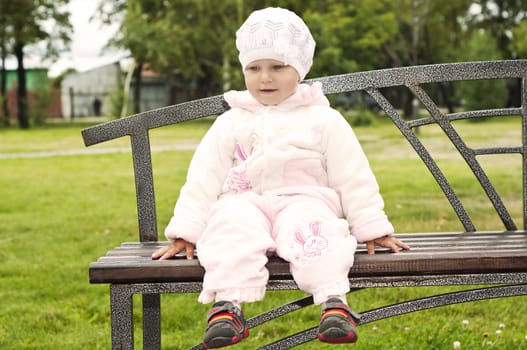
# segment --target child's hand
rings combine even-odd
[[[367,242],[367,248],[368,254],[375,254],[375,245],[382,246],[380,247],[390,248],[393,252],[398,253],[401,249],[409,251],[410,247],[401,241],[397,239],[391,235],[387,235]]]
[[[194,246],[193,244],[182,239],[176,239],[171,245],[165,246],[159,249],[152,254],[152,259],[166,260],[172,257],[182,251],[186,250],[187,259],[194,259]]]

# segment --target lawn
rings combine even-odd
[[[79,132],[85,124],[54,124],[32,130],[0,129],[0,349],[110,349],[110,335],[108,286],[88,284],[88,263],[123,241],[136,241],[138,237],[132,168],[127,140],[123,139],[85,149]],[[394,318],[359,327],[360,339],[354,349],[453,349],[453,343],[459,341],[462,349],[527,349],[527,317],[525,313],[526,296],[445,307]],[[371,126],[355,128],[380,183],[388,214],[399,232],[463,230],[455,215],[430,177],[391,125],[378,121]],[[210,121],[201,121],[152,131],[152,145],[160,150],[153,153],[159,228],[163,228],[169,218],[192,152],[187,150],[173,150],[165,146],[196,144],[207,129]],[[195,294],[163,295],[163,349],[184,349],[199,342],[205,325],[205,316],[208,306],[197,303]],[[457,190],[470,207],[469,212],[480,229],[502,228],[466,168],[459,166],[437,128],[424,128],[420,131]],[[507,156],[502,159],[490,158],[484,166],[521,227],[521,159],[517,156]],[[232,349],[254,349],[269,341],[318,323],[319,308],[311,307],[294,314],[283,317],[278,325],[264,325],[252,330],[251,337]],[[519,121],[506,120],[481,123],[459,123],[457,129],[474,145],[519,143],[521,130]],[[413,288],[370,289],[350,294],[349,303],[359,312],[390,303],[430,294],[430,290],[448,292],[457,287]],[[268,292],[265,301],[245,306],[245,313],[251,317],[272,305],[304,296],[300,291]],[[329,346],[313,342],[300,348],[341,349],[347,346]],[[137,348],[141,348],[138,313]],[[108,153],[91,153],[90,149],[104,150]],[[140,310],[140,298],[133,300]],[[59,151],[58,156],[47,152]]]

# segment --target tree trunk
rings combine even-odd
[[[5,62],[6,58],[4,49],[2,49],[1,65],[0,72],[0,99],[1,103],[0,120],[0,126],[8,126],[10,123],[10,119],[8,106],[7,95],[7,72],[5,66]]]
[[[439,89],[442,96],[443,97],[443,101],[448,110],[448,113],[454,113],[455,111],[455,107],[452,100],[451,96],[453,96],[454,95],[452,90],[453,86],[452,85],[445,82],[441,82],[440,84],[439,82]]]
[[[134,113],[136,114],[141,112],[140,108],[141,104],[141,96],[142,74],[143,63],[138,63],[135,70],[134,75],[135,84],[134,95],[134,99],[133,103],[134,109]]]
[[[7,95],[7,71],[5,66],[6,62],[7,52],[7,16],[4,14],[8,13],[7,8],[7,3],[2,2],[0,6],[0,11],[3,13],[0,13],[0,52],[1,56],[0,79],[0,126],[8,126],[10,122],[10,118],[8,106]]]
[[[17,61],[18,66],[17,69],[17,95],[18,115],[17,115],[19,127],[22,129],[28,129],[30,125],[29,126],[28,107],[27,96],[26,77],[24,65],[23,61],[24,59],[24,52],[23,54],[24,45],[20,43],[15,43],[15,54]]]

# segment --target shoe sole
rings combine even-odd
[[[219,348],[235,344],[242,340],[237,337],[230,338],[224,337],[216,337],[210,341],[206,344],[203,344],[205,349],[208,349]]]
[[[317,336],[318,339],[323,342],[336,344],[343,343],[353,343],[357,342],[358,338],[356,333],[352,332],[348,334],[344,334],[340,328],[335,327],[324,330],[324,333],[318,333]]]
[[[232,337],[223,337],[219,336],[212,339],[206,343],[203,343],[203,347],[206,349],[211,349],[224,347],[232,345],[241,342],[241,341],[249,336],[249,331],[247,328],[244,333],[240,337],[236,336]]]

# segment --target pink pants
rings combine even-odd
[[[222,300],[227,300],[241,303],[261,300],[264,296],[269,274],[265,266],[267,262],[269,253],[274,252],[290,263],[290,268],[295,281],[300,289],[313,295],[315,304],[321,304],[333,295],[345,295],[349,290],[348,272],[353,264],[357,241],[350,235],[347,221],[339,217],[340,204],[336,193],[308,195],[258,195],[252,192],[223,197],[212,206],[207,227],[197,244],[200,262],[206,271],[199,301],[203,303]]]

